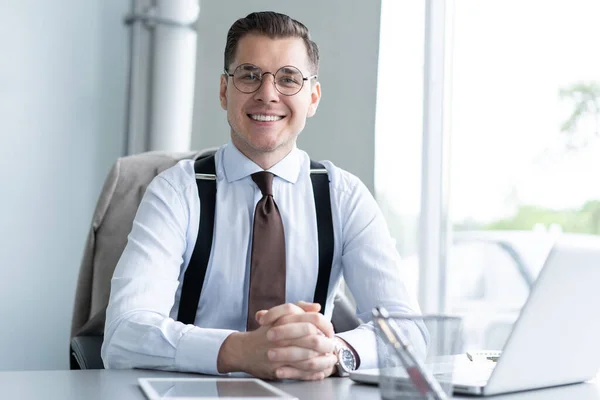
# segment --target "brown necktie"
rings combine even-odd
[[[249,289],[247,331],[258,329],[259,325],[255,318],[256,311],[267,310],[277,305],[285,304],[286,271],[284,230],[280,214],[272,195],[272,189],[273,173],[264,171],[252,174],[252,178],[259,188],[263,196],[256,205],[253,232]]]

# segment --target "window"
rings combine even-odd
[[[437,10],[445,3],[447,28],[438,30],[433,40],[446,41],[446,49],[434,49],[450,66],[444,77],[444,111],[443,134],[438,142],[440,158],[447,154],[449,159],[426,162],[425,175],[437,168],[443,169],[432,184],[448,185],[449,215],[439,223],[439,235],[449,230],[447,243],[440,246],[440,263],[445,282],[434,280],[420,283],[430,293],[443,293],[438,311],[463,315],[467,329],[467,348],[493,348],[502,347],[557,236],[575,233],[600,234],[600,185],[596,184],[595,171],[600,170],[600,52],[596,51],[600,30],[600,3],[583,0],[564,2],[477,0],[432,1],[426,3]],[[421,211],[421,188],[425,187],[421,164],[423,147],[423,68],[427,46],[425,34],[425,3],[382,0],[380,57],[376,130],[376,195],[404,259],[403,268],[410,272],[409,290],[416,294],[419,287],[419,243],[419,222]],[[431,194],[443,208],[445,192]]]
[[[600,112],[600,53],[596,51],[600,30],[597,19],[600,14],[600,3],[583,0],[566,2],[454,0],[454,13],[451,82],[452,89],[450,167],[450,213],[453,232],[447,267],[448,285],[446,308],[448,312],[462,314],[470,326],[469,347],[501,349],[555,238],[560,232],[600,233],[600,185],[592,184],[593,171],[600,171],[600,139],[598,135]]]
[[[418,232],[421,192],[421,157],[423,82],[424,5],[419,2],[384,0],[382,4],[376,119],[376,134],[375,183],[376,197],[393,236],[396,240],[399,253],[402,257],[407,259],[402,266],[410,278],[407,284],[408,290],[416,296],[418,280],[418,263],[413,259],[418,247]]]

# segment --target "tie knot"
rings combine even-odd
[[[261,171],[253,174],[251,176],[253,180],[257,185],[261,191],[262,195],[265,196],[272,195],[272,189],[273,173],[265,171]]]

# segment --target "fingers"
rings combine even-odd
[[[275,322],[274,326],[279,326],[288,324],[293,323],[311,323],[326,336],[332,338],[334,335],[334,329],[332,323],[326,319],[323,315],[317,312],[307,312],[303,314],[299,314],[287,315],[280,318]]]
[[[269,311],[267,310],[261,310],[257,312],[255,316],[256,321],[260,321],[263,316]]]
[[[337,361],[335,356],[328,354],[295,363],[291,365],[286,365],[276,369],[276,376],[280,379],[320,380],[331,374]]]
[[[267,339],[270,341],[276,341],[293,339],[297,339],[306,336],[317,335],[321,335],[325,337],[317,327],[311,323],[303,322],[299,322],[295,323],[291,323],[283,325],[272,327],[268,330],[267,335]]]
[[[293,367],[302,371],[311,372],[315,372],[326,370],[334,367],[337,362],[337,357],[332,354],[326,354],[306,360],[294,363]]]
[[[287,347],[270,349],[267,354],[268,359],[274,362],[286,364],[309,360],[316,357],[320,357],[320,353],[314,350],[301,347],[293,346],[289,346]]]
[[[334,353],[336,344],[334,340],[325,337],[321,335],[314,335],[310,336],[305,336],[300,338],[294,339],[277,341],[274,345],[280,348],[291,346],[301,347],[302,348],[312,350],[320,354],[330,353]]]
[[[314,372],[326,369],[335,365],[337,361],[337,357],[333,354],[320,354],[317,352],[303,348],[291,346],[293,347],[279,348],[269,350],[268,355],[269,360],[278,363],[294,367],[294,368],[310,372]]]
[[[282,305],[276,306],[265,312],[259,319],[259,323],[262,325],[269,325],[273,323],[278,319],[283,316],[290,314],[301,314],[305,312],[302,308],[294,304],[287,303]],[[256,313],[256,317],[257,316],[264,311],[262,310]]]
[[[295,304],[306,312],[319,312],[320,308],[322,307],[318,304],[310,303],[306,303],[302,301],[299,301],[299,302]],[[260,323],[261,318],[270,310],[259,310],[261,311],[257,311],[255,316],[253,317]]]
[[[306,312],[319,312],[321,309],[321,305],[318,303],[312,303],[301,301],[299,301],[295,304]]]
[[[330,375],[332,370],[329,365],[334,362],[333,353],[335,346],[334,340],[326,337],[312,322],[298,322],[278,326],[264,325],[256,330],[239,334],[241,345],[236,347],[243,349],[243,356],[235,369],[246,372],[263,379],[284,379],[317,380]],[[289,307],[288,311],[306,314],[300,307],[291,304],[286,306],[279,306],[268,311],[263,314],[285,311],[285,308]],[[279,337],[282,340],[271,340]],[[285,315],[300,315],[289,313]]]
[[[301,311],[308,312],[319,312],[321,308],[320,304],[316,303],[310,303],[302,301],[298,301],[295,305],[290,303],[274,307],[269,310],[261,310],[256,313],[255,317],[257,321],[263,325],[275,322],[279,318],[283,315],[288,314],[287,310],[293,314],[300,314]],[[266,317],[262,323],[261,323],[261,319],[269,313],[271,313]]]
[[[258,369],[250,372],[257,376],[263,376],[268,379],[283,379],[316,380],[322,379],[330,375],[333,371],[337,358],[333,353],[335,349],[335,342],[331,338],[334,334],[332,325],[323,315],[319,314],[320,305],[316,303],[299,302],[295,304],[290,303],[277,306],[267,310],[258,311],[254,316],[261,325],[260,329],[251,334],[257,334],[262,331],[261,335],[264,341],[265,330],[270,349],[262,353],[264,368],[258,368],[256,364],[250,369]],[[263,359],[266,352],[267,358]]]

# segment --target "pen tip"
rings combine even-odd
[[[376,318],[389,318],[389,314],[385,307],[381,306],[375,306],[372,311],[372,315]]]

